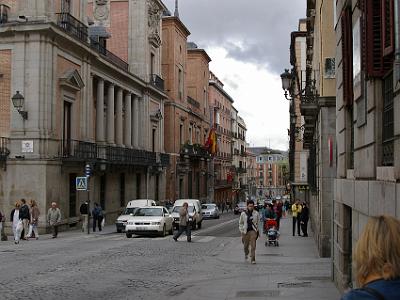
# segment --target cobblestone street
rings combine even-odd
[[[226,215],[219,221],[208,221],[203,229],[196,232],[191,244],[181,241],[174,243],[171,236],[164,238],[149,238],[139,237],[128,239],[123,235],[110,232],[112,228],[102,234],[83,235],[77,232],[61,233],[59,239],[53,240],[45,236],[38,241],[30,241],[15,245],[10,241],[0,243],[0,263],[3,271],[0,276],[1,288],[1,299],[188,299],[293,299],[295,294],[297,299],[338,299],[339,295],[330,280],[330,261],[316,257],[312,238],[287,237],[288,221],[283,222],[283,235],[280,248],[266,248],[263,244],[264,238],[259,239],[256,266],[244,262],[237,230],[237,218],[231,215]]]

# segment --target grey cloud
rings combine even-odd
[[[262,68],[267,68],[271,71],[278,74],[289,64],[289,54],[290,32],[296,30],[298,25],[298,19],[305,16],[306,0],[179,0],[181,19],[192,33],[189,39],[196,42],[201,47],[223,46],[228,52],[228,56],[241,61],[253,63]],[[174,0],[165,0],[166,5],[173,11]],[[238,43],[244,47],[238,47]]]
[[[234,81],[226,77],[222,79],[222,82],[226,85],[228,85],[231,89],[236,90],[239,88],[239,85]]]

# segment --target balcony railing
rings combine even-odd
[[[191,145],[189,144],[184,144],[186,145],[183,145],[180,154],[181,152],[181,156],[189,156],[189,158],[196,159],[201,159],[201,158],[205,159],[209,159],[210,157],[210,153],[205,148],[198,144]]]
[[[10,154],[9,145],[9,138],[4,137],[0,137],[0,161],[5,161],[9,155]]]
[[[83,23],[78,20],[68,13],[57,13],[57,25],[66,32],[80,40],[82,42],[89,46],[97,52],[108,61],[127,72],[129,71],[129,64],[119,57],[107,49],[97,41],[89,37],[88,32],[88,27]]]
[[[73,140],[63,140],[60,145],[59,158],[66,161],[89,161],[113,164],[135,165],[148,166],[157,166],[156,152],[120,147],[122,146],[101,145],[96,143]],[[169,165],[169,154],[160,153],[160,159],[161,165],[165,166]]]
[[[159,89],[159,90],[164,91],[164,81],[161,77],[156,74],[151,74],[150,77],[150,84],[154,86]]]
[[[199,109],[200,109],[200,103],[192,98],[188,96],[187,99],[188,103],[193,106]]]

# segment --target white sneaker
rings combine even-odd
[[[251,260],[251,264],[256,264],[256,261],[254,259],[252,262]]]

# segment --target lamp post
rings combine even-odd
[[[25,97],[18,91],[16,91],[16,94],[11,98],[13,105],[17,110],[20,115],[22,116],[23,120],[27,120],[28,118],[28,112],[23,110]]]

